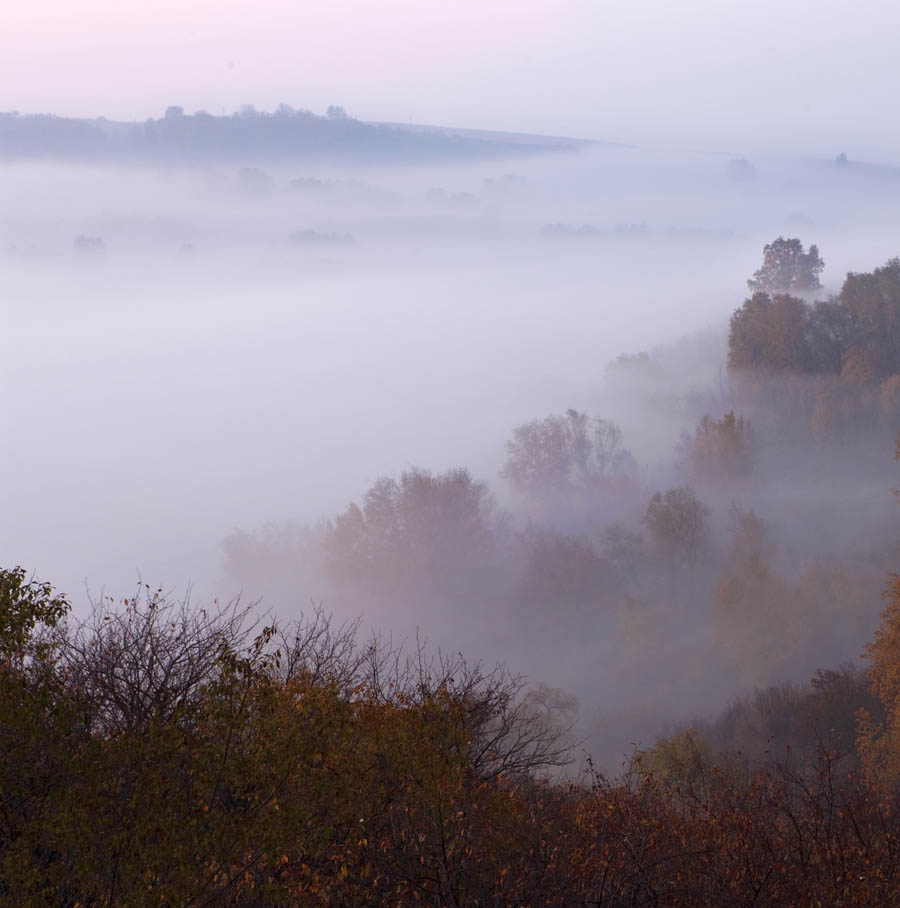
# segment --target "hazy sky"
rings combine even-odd
[[[318,111],[337,103],[361,118],[562,133],[615,140],[742,152],[782,150],[831,156],[844,149],[851,156],[900,163],[900,128],[895,91],[900,70],[896,49],[900,4],[878,0],[636,0],[379,0],[254,0],[78,0],[17,0],[0,4],[0,110],[137,118],[160,114],[168,104],[230,112],[245,102],[267,110],[281,102]]]

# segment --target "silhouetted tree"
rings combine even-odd
[[[752,292],[776,293],[786,293],[798,291],[810,291],[820,289],[819,275],[824,268],[824,263],[819,256],[817,246],[811,245],[808,252],[804,251],[801,241],[796,238],[787,239],[780,237],[763,248],[763,264],[748,281],[748,286]]]
[[[650,499],[642,519],[652,538],[669,561],[676,565],[687,563],[692,569],[707,543],[708,535],[707,519],[711,512],[697,497],[689,485],[670,489],[662,493],[656,492]]]
[[[868,676],[872,693],[879,699],[884,711],[884,717],[873,716],[866,710],[860,716],[859,748],[863,764],[869,777],[886,790],[900,791],[900,575],[895,574],[885,595],[887,603],[882,613],[882,620],[866,652],[869,663]]]
[[[361,507],[353,503],[326,528],[324,539],[326,565],[335,578],[368,581],[376,586],[426,582],[432,584],[467,579],[461,565],[486,557],[492,540],[495,505],[484,483],[474,480],[467,469],[455,469],[435,475],[428,471],[414,468],[402,473],[399,479],[381,477],[365,495]]]
[[[537,497],[598,489],[614,477],[628,474],[634,469],[634,458],[623,444],[621,431],[614,423],[570,409],[563,415],[554,415],[516,427],[512,440],[506,443],[507,459],[501,474],[522,495]]]

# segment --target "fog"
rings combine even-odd
[[[642,533],[641,515],[652,493],[683,483],[676,446],[707,412],[716,419],[740,401],[726,367],[728,319],[745,297],[764,244],[783,234],[817,244],[826,262],[823,293],[839,291],[847,271],[869,271],[896,253],[900,172],[856,162],[761,156],[748,162],[722,155],[593,145],[501,155],[450,155],[412,162],[314,159],[176,163],[8,159],[0,168],[0,302],[4,345],[0,399],[5,424],[0,552],[69,593],[78,611],[100,592],[126,596],[139,580],[202,600],[241,594],[286,619],[315,602],[400,640],[419,633],[436,645],[510,667],[580,698],[585,738],[607,764],[667,724],[723,708],[732,696],[856,656],[874,625],[894,534],[891,433],[860,438],[815,453],[767,428],[765,408],[745,401],[745,414],[764,436],[755,479],[742,485],[697,487],[711,514],[711,553],[694,572],[657,567],[612,589],[607,605],[565,613],[523,593],[521,535],[547,528],[599,545],[606,526],[616,523]],[[430,594],[428,584],[355,593],[302,560],[303,538],[362,498],[377,480],[417,468],[436,474],[465,467],[495,498],[497,556],[488,569]],[[860,577],[846,582],[862,600],[850,624],[792,626],[785,652],[767,666],[760,661],[769,646],[745,647],[747,628],[714,620],[714,591],[729,563],[735,508],[754,511],[767,525],[772,570],[793,582],[834,589],[835,580],[808,578],[856,558]],[[616,422],[636,464],[625,493],[598,501],[526,501],[500,476],[515,427],[571,409]],[[232,539],[259,543],[236,553]],[[644,351],[648,363],[619,361]]]

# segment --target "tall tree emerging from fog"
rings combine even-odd
[[[501,474],[521,495],[534,498],[594,489],[613,477],[630,473],[634,467],[634,460],[629,450],[624,447],[621,430],[612,422],[570,409],[564,414],[553,415],[514,428],[513,438],[506,443],[507,459]]]
[[[819,275],[824,268],[824,263],[820,257],[816,245],[811,245],[807,253],[798,237],[787,239],[780,237],[763,248],[763,264],[748,281],[748,286],[752,292],[779,293],[812,291],[822,289]]]

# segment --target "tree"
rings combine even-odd
[[[886,605],[882,613],[881,621],[872,641],[866,648],[868,663],[868,676],[872,693],[880,702],[884,710],[884,717],[881,721],[866,710],[861,711],[858,746],[864,768],[869,778],[883,788],[896,791],[900,788],[900,575],[894,574],[885,595]]]
[[[436,475],[426,470],[415,468],[402,473],[399,479],[381,477],[365,494],[361,507],[354,502],[326,528],[324,538],[326,566],[334,578],[374,583],[376,587],[424,583],[441,585],[459,583],[464,577],[459,564],[468,562],[470,568],[490,551],[494,531],[495,504],[485,484],[475,480],[467,469],[455,469]]]
[[[595,490],[607,484],[615,477],[629,474],[634,468],[634,459],[629,450],[624,447],[621,430],[612,422],[570,409],[564,415],[554,415],[515,427],[512,440],[506,443],[507,459],[501,474],[521,495],[535,498]]]
[[[676,733],[670,737],[658,740],[652,748],[638,751],[632,759],[631,770],[645,773],[665,784],[674,788],[680,786],[690,788],[702,785],[703,778],[713,763],[713,754],[710,746],[700,733],[697,728],[687,728]]]
[[[900,258],[893,258],[870,273],[849,273],[841,290],[840,303],[848,322],[844,332],[847,345],[844,358],[844,369],[861,371],[870,378],[882,380],[900,371]]]
[[[728,365],[731,370],[758,370],[772,373],[816,371],[815,347],[812,341],[811,310],[802,299],[786,294],[771,295],[758,290],[732,315],[730,323]]]
[[[607,559],[596,553],[589,543],[564,534],[550,531],[539,531],[527,535],[524,541],[526,561],[521,598],[538,606],[550,617],[581,609],[594,609],[619,585],[614,567]]]
[[[656,492],[650,500],[643,517],[643,522],[665,557],[675,565],[688,564],[692,569],[706,544],[708,536],[707,519],[711,512],[697,497],[689,485],[670,489],[662,493]]]
[[[687,466],[690,473],[696,480],[719,480],[744,478],[753,471],[755,460],[755,440],[749,423],[730,410],[718,421],[707,414],[702,418],[695,431],[693,439],[688,436],[686,440],[687,452]]]
[[[70,606],[65,596],[54,594],[51,585],[27,578],[27,573],[21,566],[7,570],[0,570],[0,659],[6,660],[6,664],[23,667],[33,661],[35,654],[34,646],[46,630],[56,627],[69,612]]]
[[[811,245],[806,253],[800,240],[796,238],[787,239],[780,237],[763,248],[763,264],[748,281],[748,286],[752,292],[781,293],[813,291],[822,288],[818,276],[824,268],[824,263],[821,259],[816,245]]]

